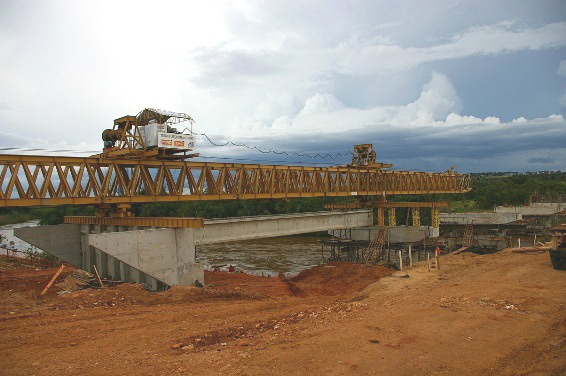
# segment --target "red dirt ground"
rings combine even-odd
[[[450,255],[442,257],[442,269],[429,272],[424,265],[392,274],[388,269],[342,263],[316,267],[289,280],[218,272],[206,274],[207,288],[176,287],[161,293],[151,293],[136,285],[122,285],[102,290],[86,290],[62,295],[52,294],[37,299],[38,294],[55,270],[18,269],[0,272],[0,375],[146,375],[218,375],[305,375],[385,374],[400,375],[476,374],[481,375],[566,375],[566,273],[551,268],[548,254],[519,254],[505,251],[491,255]]]

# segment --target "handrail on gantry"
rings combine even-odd
[[[464,193],[470,190],[470,177],[451,171],[438,173],[386,170],[361,166],[345,166],[327,167],[199,162],[152,160],[115,159],[45,156],[0,155],[0,207],[33,206],[75,204],[125,204],[172,201],[244,199],[338,196],[384,196],[388,195]]]

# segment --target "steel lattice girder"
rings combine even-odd
[[[470,175],[461,175],[453,172],[435,173],[400,171],[389,171],[359,167],[318,167],[248,164],[115,159],[8,155],[0,155],[0,207],[75,204],[109,204],[201,200],[312,197],[354,195],[361,196],[407,194],[463,193],[470,190]]]

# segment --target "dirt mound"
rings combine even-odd
[[[333,262],[331,263],[317,266],[313,268],[305,270],[289,280],[289,290],[296,296],[307,296],[315,294],[320,295],[338,295],[358,292],[362,290],[370,284],[386,276],[391,275],[394,271],[388,268],[380,266],[367,265],[344,262]]]
[[[224,300],[247,300],[258,299],[251,295],[235,291],[223,291],[205,288],[175,286],[164,292],[155,293],[145,290],[142,285],[132,284],[123,284],[112,287],[103,289],[88,289],[61,295],[55,304],[55,308],[59,308],[110,307],[140,305],[149,306],[161,304],[181,303],[190,302],[206,302]]]
[[[242,273],[214,272],[205,271],[205,279],[207,288],[211,288],[226,291],[235,291],[259,297],[261,296],[268,297],[281,297],[294,295],[290,292],[287,284],[276,277],[266,277]]]
[[[31,267],[26,267],[24,268],[20,268],[2,271],[0,271],[0,290],[9,290],[25,292],[32,291],[38,295],[51,279],[57,270],[57,268],[47,269],[43,269]],[[66,276],[71,274],[76,268],[67,265],[57,279],[55,283],[62,281]],[[47,294],[51,295],[55,295],[58,290],[54,285],[48,290]]]
[[[184,286],[174,286],[159,295],[168,301],[179,302],[201,302],[219,300],[253,300],[261,298],[252,294],[236,291],[222,290],[211,288],[183,287]]]

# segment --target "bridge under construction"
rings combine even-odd
[[[203,283],[203,268],[195,260],[196,239],[216,225],[198,218],[135,218],[129,210],[131,204],[204,200],[284,199],[293,198],[354,196],[356,203],[331,205],[327,208],[341,210],[362,209],[362,212],[336,212],[330,217],[322,212],[315,216],[298,215],[285,221],[273,217],[268,223],[257,218],[252,227],[245,221],[232,220],[229,231],[235,236],[222,236],[222,231],[202,238],[233,240],[245,231],[257,232],[258,236],[273,236],[324,230],[373,225],[371,209],[378,208],[378,225],[384,225],[384,208],[389,210],[389,225],[395,225],[395,207],[412,208],[414,224],[420,207],[432,208],[432,223],[438,225],[438,205],[431,203],[387,203],[388,195],[449,194],[465,193],[470,190],[470,177],[451,170],[437,173],[389,170],[390,164],[378,163],[371,144],[355,145],[351,164],[330,167],[260,164],[223,163],[193,161],[200,154],[194,153],[196,136],[192,131],[192,118],[185,114],[148,108],[133,116],[125,116],[115,120],[113,128],[102,132],[104,148],[101,153],[86,158],[72,157],[18,155],[0,155],[0,207],[71,205],[96,205],[99,209],[97,216],[65,217],[65,225],[19,230],[16,235],[76,266],[90,271],[94,265],[113,278],[139,282],[141,274],[155,286],[160,282],[166,285]],[[178,131],[175,125],[188,121],[188,133]],[[157,228],[168,228],[178,229],[166,231]]]

